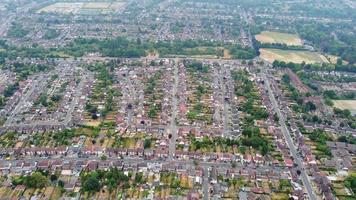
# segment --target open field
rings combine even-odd
[[[70,14],[95,14],[106,13],[115,12],[122,8],[125,4],[125,2],[123,1],[118,1],[116,2],[64,2],[58,2],[45,7],[37,11],[37,13],[51,13]]]
[[[334,100],[333,103],[334,103],[334,107],[341,109],[346,109],[350,110],[353,115],[356,115],[356,100]]]
[[[1,3],[0,1],[0,11],[6,11],[7,9],[7,7],[5,3]]]
[[[111,3],[107,2],[88,2],[90,3],[85,3],[82,8],[85,9],[108,9],[110,7]]]
[[[37,11],[39,13],[44,12],[48,13],[46,12],[52,13],[50,12],[56,13],[67,14],[72,13],[76,13],[83,7],[84,3],[66,3],[62,2],[60,3],[55,3],[41,9]]]
[[[326,55],[327,59],[331,62],[329,63],[336,64],[337,64],[337,59],[341,57],[339,57],[334,55]],[[344,64],[348,64],[348,62],[344,60],[342,60],[343,65]]]
[[[268,61],[268,62],[272,62],[276,60],[288,62],[298,63],[302,63],[303,61],[306,63],[328,63],[328,60],[322,55],[316,52],[305,51],[291,50],[271,49],[262,48],[261,50],[260,48],[260,57]]]
[[[298,46],[302,45],[302,40],[296,34],[292,34],[276,32],[263,31],[262,33],[255,36],[256,40],[262,43],[278,43],[282,44]]]

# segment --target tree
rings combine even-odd
[[[340,136],[337,140],[340,142],[345,142],[346,143],[348,141],[346,136]]]
[[[266,154],[270,151],[269,150],[268,144],[263,144],[261,150],[261,154],[264,155],[268,155]]]
[[[348,177],[345,179],[345,185],[346,187],[351,189],[355,194],[356,192],[356,176],[352,175]]]
[[[48,29],[43,36],[44,39],[50,40],[56,38],[60,35],[60,32],[54,29]]]
[[[142,44],[142,42],[140,38],[137,38],[136,41],[137,44],[140,45]]]
[[[335,71],[336,67],[334,64],[327,64],[326,66],[326,70],[329,71],[330,74],[331,71]]]
[[[92,175],[90,175],[90,177],[84,182],[83,186],[83,190],[85,191],[92,192],[96,192],[100,191],[100,183],[97,177]]]
[[[342,63],[343,63],[341,58],[338,58],[337,61],[337,65],[342,65]]]
[[[279,122],[279,118],[276,112],[274,115],[274,120],[275,122]]]
[[[281,179],[279,182],[279,190],[283,190],[282,189],[287,187],[291,187],[291,184],[289,180]]]
[[[301,171],[299,170],[296,171],[298,176],[301,175]]]
[[[197,113],[194,111],[188,111],[187,116],[187,118],[191,121],[195,120],[197,116]]]
[[[334,104],[332,100],[328,98],[325,99],[325,104],[329,106],[333,106]]]
[[[316,110],[316,106],[313,102],[309,101],[308,101],[305,106],[305,110],[308,112],[311,111],[315,111]]]
[[[334,99],[338,99],[338,97],[334,90],[325,90],[323,93],[324,98]]]
[[[5,98],[2,96],[0,96],[0,108],[4,106],[5,104]]]
[[[106,155],[102,155],[101,158],[101,160],[105,161],[106,159],[107,161],[107,156]]]
[[[143,182],[143,173],[141,172],[139,172],[135,174],[135,183],[140,184]]]
[[[47,97],[47,95],[45,94],[41,94],[41,95],[39,99],[39,103],[46,107],[48,106]]]
[[[50,99],[52,100],[50,101],[56,102],[60,101],[62,97],[63,96],[56,94],[58,95],[53,95]]]
[[[152,105],[151,105],[148,112],[148,117],[151,118],[155,118],[157,115],[157,111],[156,106]]]
[[[64,187],[64,182],[61,180],[58,181],[58,186],[62,188]]]
[[[289,75],[288,74],[284,74],[282,77],[282,81],[287,84],[290,84],[290,80],[291,82]]]
[[[95,113],[93,113],[91,117],[92,117],[93,120],[97,120],[98,119],[98,115]]]
[[[39,172],[35,172],[30,176],[26,177],[24,182],[27,187],[34,188],[44,188],[47,184],[48,182],[47,177],[46,177]]]
[[[151,147],[151,143],[152,143],[151,139],[145,139],[144,142],[144,148],[146,149]]]
[[[57,180],[58,178],[55,174],[51,174],[50,178],[51,182],[53,182]]]

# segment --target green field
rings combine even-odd
[[[341,109],[346,109],[350,110],[353,115],[356,115],[356,100],[334,100],[333,103],[334,103],[334,107]]]
[[[37,13],[51,13],[70,14],[89,15],[93,15],[109,13],[116,12],[123,7],[126,3],[125,1],[100,1],[86,2],[75,1],[71,2],[58,2],[47,6],[38,10]]]
[[[291,34],[285,33],[275,32],[263,31],[263,32],[255,36],[256,40],[262,43],[276,43],[289,45],[300,46],[302,45],[302,41],[299,37],[299,36],[295,34]]]
[[[276,60],[280,61],[298,63],[302,63],[303,61],[306,63],[328,63],[328,60],[322,55],[316,52],[304,51],[295,50],[291,50],[271,49],[264,48],[260,49],[260,57],[271,63]]]

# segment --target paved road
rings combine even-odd
[[[5,126],[11,126],[14,120],[14,118],[18,113],[23,111],[24,107],[27,103],[33,101],[31,100],[30,99],[32,94],[36,91],[42,91],[45,86],[47,82],[47,76],[39,74],[33,82],[29,87],[30,87],[22,96],[19,102],[15,107],[9,114],[10,115],[4,125]],[[25,91],[27,89],[26,87]]]
[[[209,200],[209,171],[207,167],[203,167],[203,187],[202,185],[203,193],[203,199],[205,200]]]
[[[73,98],[71,102],[65,118],[64,123],[66,126],[72,119],[73,113],[75,109],[75,108],[79,103],[80,98],[82,94],[82,89],[84,88],[86,80],[89,77],[85,76],[81,79],[81,80],[77,87],[75,92],[74,93],[72,98]]]
[[[304,165],[299,156],[296,149],[295,145],[294,145],[291,137],[286,125],[286,119],[285,117],[280,110],[276,100],[272,89],[271,89],[269,81],[267,77],[266,78],[266,73],[267,73],[265,69],[262,69],[262,75],[269,93],[269,97],[273,105],[274,109],[278,116],[280,120],[279,123],[280,123],[282,128],[282,132],[284,136],[291,153],[294,159],[300,168],[304,168]],[[305,187],[306,187],[309,198],[309,199],[313,200],[317,200],[317,198],[313,190],[311,181],[310,181],[308,176],[305,171],[306,170],[301,170],[301,178]]]
[[[227,81],[222,78],[227,74],[228,66],[227,68],[224,64],[223,68],[220,69],[220,87],[222,91],[220,92],[222,93],[221,100],[223,104],[223,136],[225,137],[229,137],[231,136],[231,132],[230,132],[228,123],[229,119],[228,110],[229,110],[229,106],[227,101],[225,101],[226,94],[231,91],[227,91],[226,88]]]
[[[172,114],[170,124],[170,132],[172,136],[169,145],[169,160],[172,160],[175,154],[176,143],[177,135],[176,117],[177,113],[177,106],[178,102],[177,97],[177,93],[179,81],[178,68],[178,64],[177,61],[174,65],[174,82],[172,92]]]
[[[52,161],[56,160],[71,161],[95,161],[102,162],[101,157],[93,155],[89,157],[79,157],[76,155],[72,156],[67,156],[63,158],[59,158],[51,157],[53,158],[41,157],[27,157],[16,160],[8,160],[0,159],[1,163],[5,165],[10,163],[14,164],[18,162],[39,162],[45,160]],[[112,157],[108,157],[108,161],[116,162],[117,161],[121,161],[126,164],[152,163],[165,164],[173,164],[171,165],[179,164],[187,166],[194,166],[196,165],[193,160],[181,160],[149,159],[151,160],[140,158],[126,158]],[[282,172],[288,170],[284,167],[272,166],[246,166],[240,163],[236,163],[235,169],[249,168],[251,169],[264,171],[269,170],[277,170]],[[231,169],[232,167],[230,163],[220,162],[209,162],[199,161],[198,165],[204,169],[213,168],[220,168]]]
[[[245,31],[245,35],[246,34],[248,38],[249,46],[253,48],[252,35],[251,36],[250,26],[252,22],[252,20],[251,22],[246,12],[246,10],[242,9],[242,16],[244,20],[248,25],[247,34]]]

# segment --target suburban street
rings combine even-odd
[[[169,160],[171,160],[174,158],[176,146],[177,132],[176,118],[177,114],[177,106],[178,102],[177,97],[178,94],[177,93],[179,81],[178,70],[178,63],[175,63],[174,66],[174,81],[172,91],[172,113],[170,121],[170,131],[171,137],[169,145]]]
[[[301,170],[301,176],[303,183],[306,188],[308,195],[311,200],[317,200],[312,187],[312,184],[305,170],[302,169],[305,169],[303,162],[302,162],[300,157],[297,152],[295,145],[294,145],[291,137],[286,125],[286,119],[280,110],[276,100],[274,94],[273,90],[271,89],[269,81],[266,75],[267,73],[266,69],[264,68],[261,70],[263,79],[268,90],[269,96],[272,103],[275,111],[277,114],[279,118],[279,124],[280,122],[282,128],[282,132],[289,148],[290,148],[290,152],[296,162]]]
[[[209,169],[206,167],[202,168],[204,169],[203,174],[203,199],[205,200],[207,200],[211,199],[209,197]]]

